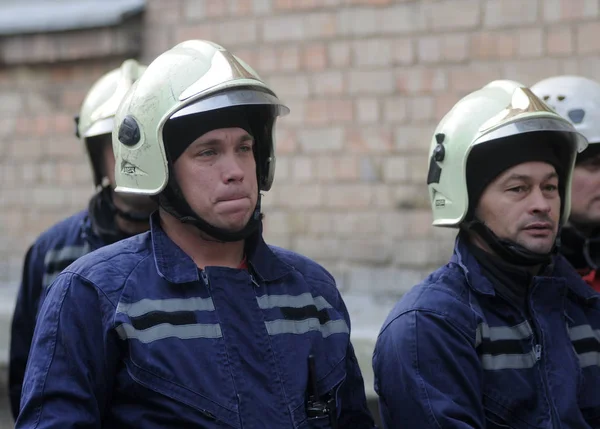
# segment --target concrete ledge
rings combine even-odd
[[[368,400],[374,400],[377,398],[374,388],[374,376],[372,366],[372,357],[378,334],[383,324],[389,313],[395,304],[393,300],[379,301],[368,295],[361,295],[345,294],[343,297],[349,312],[352,326],[351,331],[351,339],[360,368],[364,379],[366,395]]]
[[[15,302],[16,300],[17,290],[16,286],[0,285],[0,367],[5,369],[8,364],[8,355],[10,340],[10,329]]]

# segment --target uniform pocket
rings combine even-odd
[[[239,429],[241,427],[240,422],[239,413],[234,410],[226,408],[207,397],[163,378],[129,361],[127,364],[127,370],[132,379],[144,387],[177,403],[172,406],[163,403],[162,405],[171,409],[184,408],[195,410],[194,422],[190,421],[190,424],[197,424],[199,415],[201,420],[221,426]]]

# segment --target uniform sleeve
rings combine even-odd
[[[33,245],[27,252],[23,266],[22,277],[12,318],[9,357],[9,395],[12,414],[15,420],[19,412],[22,385],[30,348],[34,331],[39,299],[42,291],[43,283],[43,260],[44,256],[37,245]]]
[[[40,309],[23,386],[20,414],[16,423],[18,429],[78,428],[83,429],[100,428],[103,415],[113,385],[115,366],[118,359],[117,340],[103,322],[104,314],[110,314],[111,304],[105,296],[87,281],[72,273],[62,273],[54,282]]]
[[[339,420],[338,425],[340,429],[369,429],[376,428],[374,421],[367,405],[363,378],[352,344],[349,342],[346,358],[346,378],[340,387],[341,410],[339,412]],[[344,303],[341,297],[339,297],[340,306],[349,328],[350,328],[350,318]]]
[[[443,316],[430,312],[413,311],[403,314],[394,320],[381,332],[376,345],[373,360],[375,379],[375,389],[379,397],[381,417],[386,428],[454,429],[482,429],[486,427],[482,401],[482,372],[479,360],[471,338]]]

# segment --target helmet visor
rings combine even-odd
[[[204,112],[236,106],[262,106],[269,105],[276,109],[276,116],[286,116],[289,112],[289,108],[282,104],[278,98],[273,95],[263,91],[245,88],[245,89],[230,90],[218,93],[210,97],[198,100],[175,112],[170,118],[171,119]]]

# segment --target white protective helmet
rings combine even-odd
[[[429,169],[427,181],[431,206],[433,214],[433,226],[458,228],[466,217],[470,207],[467,182],[467,162],[474,147],[478,147],[499,141],[506,137],[539,132],[555,132],[564,153],[565,173],[565,202],[563,206],[562,219],[567,219],[570,211],[570,189],[571,177],[576,155],[587,146],[586,138],[576,130],[569,121],[551,109],[534,95],[528,88],[517,82],[506,80],[499,80],[490,83],[484,87],[469,94],[457,102],[439,123],[432,137],[429,152]],[[534,144],[536,139],[530,139]]]
[[[106,73],[95,82],[88,92],[81,106],[80,113],[75,117],[76,127],[76,136],[84,142],[93,171],[95,185],[100,186],[103,176],[101,165],[101,154],[95,138],[101,136],[111,136],[114,125],[114,119],[119,105],[132,85],[143,73],[146,69],[145,65],[141,64],[134,59],[127,59],[118,67]]]
[[[600,83],[584,77],[578,76],[565,75],[552,77],[542,80],[531,87],[532,91],[559,114],[569,120],[579,132],[585,136],[590,144],[600,143]]]

